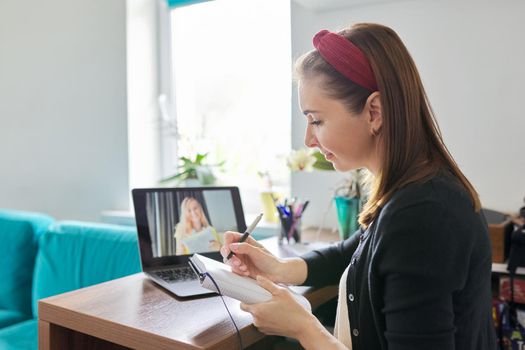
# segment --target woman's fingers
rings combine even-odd
[[[239,241],[241,236],[242,236],[240,233],[232,231],[226,231],[224,235],[224,245],[221,247],[220,252],[224,259],[225,264],[226,262],[226,258],[230,253],[230,244],[235,243]]]
[[[242,261],[234,254],[229,260],[227,258],[231,252],[241,255],[246,255],[250,258],[254,257],[256,253],[257,248],[247,243],[235,243],[227,244],[220,248],[220,252],[223,257],[223,262],[227,264],[232,266],[237,265],[241,265]]]
[[[253,257],[260,253],[260,248],[254,246],[248,243],[231,243],[229,247],[231,251],[232,251],[236,254],[242,254],[250,256],[248,257]]]
[[[276,295],[280,293],[280,291],[285,289],[277,285],[270,280],[265,277],[258,275],[256,278],[258,284],[267,290],[273,295]]]
[[[250,274],[248,270],[248,268],[238,257],[234,256],[232,258],[228,260],[225,258],[223,259],[226,264],[231,266],[232,271],[235,273],[242,275],[249,276]]]
[[[225,244],[228,244],[233,243],[239,241],[241,236],[243,235],[238,232],[230,231],[228,231],[224,233],[224,240]]]
[[[251,313],[252,305],[241,302],[240,305],[241,310],[247,312]]]
[[[223,258],[224,263],[231,266],[233,272],[242,275],[255,277],[256,274],[270,274],[272,271],[272,264],[276,258],[272,255],[261,245],[256,241],[250,238],[244,242],[239,242],[241,235],[239,232],[227,231],[224,236],[224,245],[220,248],[220,252]],[[231,252],[232,254],[230,259],[227,259]]]
[[[243,235],[241,233],[233,231],[226,231],[224,235],[224,240],[225,244],[228,244],[238,242]],[[261,248],[263,248],[263,246],[256,240],[253,237],[249,236],[248,237],[245,242],[254,246]]]
[[[243,249],[248,249],[244,246],[259,248],[260,249],[264,249],[264,246],[262,245],[250,236],[246,240],[244,243],[238,243],[242,235],[241,233],[232,231],[227,231],[224,235],[224,244],[220,251],[222,256],[225,258],[228,256],[231,250],[236,251],[232,248],[232,244],[241,244],[243,245],[238,252],[240,253],[247,254]]]

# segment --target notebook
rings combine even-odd
[[[206,229],[202,231],[191,235],[182,239],[181,240],[182,244],[187,248],[189,252],[206,252],[209,248],[209,243],[217,239],[215,235],[213,234],[213,230],[209,229]]]
[[[254,304],[268,301],[272,298],[272,294],[267,290],[259,285],[253,278],[241,276],[232,272],[230,266],[218,261],[206,257],[199,254],[194,254],[189,260],[190,264],[199,278],[201,286],[213,292],[218,292],[215,282],[220,289],[220,293],[224,295],[248,304]],[[305,297],[292,291],[291,291],[296,299],[300,302],[302,306],[311,312],[311,305]],[[210,274],[213,280],[210,278]]]

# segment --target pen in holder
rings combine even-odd
[[[279,240],[279,244],[282,244],[285,239],[288,244],[292,242],[299,243],[301,240],[301,217],[309,202],[308,201],[300,202],[295,198],[290,201],[286,198],[283,204],[276,205],[281,225]]]

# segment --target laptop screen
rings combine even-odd
[[[174,188],[136,189],[132,190],[141,256],[143,267],[166,266],[164,265],[183,263],[194,253],[217,257],[220,248],[224,241],[223,236],[226,231],[238,231],[243,232],[246,228],[239,192],[237,187],[195,187],[191,188]]]

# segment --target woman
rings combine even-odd
[[[201,204],[194,197],[185,197],[181,203],[181,215],[180,222],[176,225],[174,237],[176,241],[176,255],[204,252],[209,251],[219,251],[221,244],[221,240],[215,229],[209,223],[205,215]]]
[[[255,326],[265,333],[294,337],[307,349],[449,349],[472,350],[496,349],[496,344],[491,315],[491,252],[486,223],[480,213],[480,202],[478,196],[445,147],[414,62],[396,33],[389,28],[374,24],[359,24],[338,33],[321,31],[313,39],[315,49],[299,59],[296,66],[300,106],[308,122],[304,143],[309,147],[317,147],[339,172],[366,167],[374,176],[370,197],[359,216],[361,230],[337,246],[312,252],[300,258],[278,260],[253,239],[238,244],[239,233],[227,232],[221,253],[225,256],[232,250],[236,255],[228,261],[234,272],[255,278],[275,296],[270,302],[251,305],[241,304],[241,308],[253,315]],[[321,286],[339,283],[340,290],[334,335],[330,334],[315,317],[294,301],[289,292],[276,283]]]

